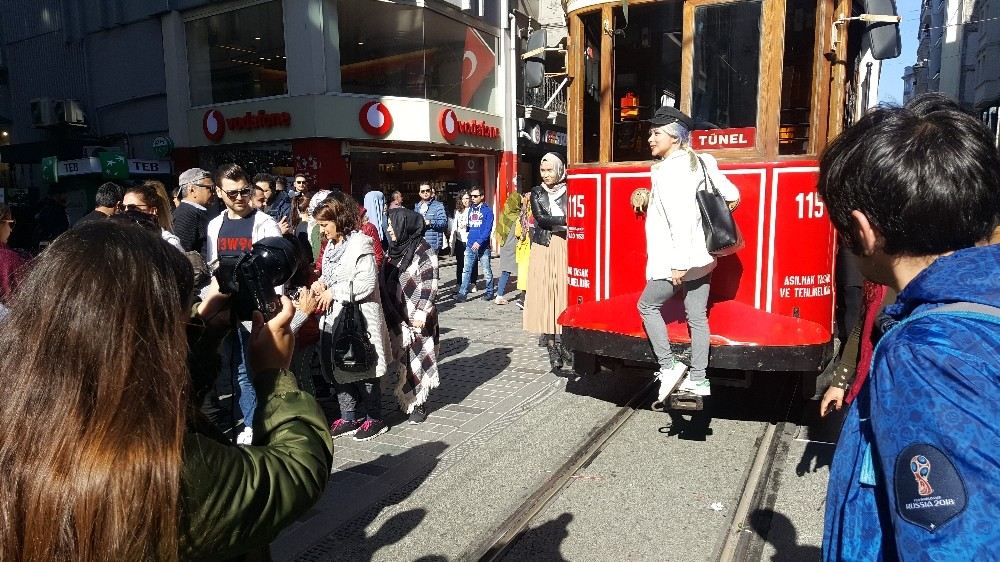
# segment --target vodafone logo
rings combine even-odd
[[[446,109],[441,112],[439,119],[439,128],[442,135],[447,142],[454,142],[458,134],[458,118],[455,112],[451,109]]]
[[[453,109],[443,109],[438,120],[439,129],[441,134],[447,142],[452,143],[456,140],[459,134],[480,137],[490,139],[498,139],[500,135],[500,129],[490,125],[483,121],[461,121]]]
[[[206,138],[213,142],[219,142],[225,134],[226,128],[225,117],[219,110],[207,110],[203,117],[203,132]]]
[[[361,109],[359,113],[359,122],[363,130],[370,135],[377,136],[385,136],[392,129],[393,123],[392,116],[388,109],[383,103],[377,101],[373,101],[365,104]]]

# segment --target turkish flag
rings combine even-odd
[[[461,106],[468,106],[486,78],[492,75],[496,66],[496,57],[494,52],[479,33],[471,28],[467,28],[463,58],[461,93]]]

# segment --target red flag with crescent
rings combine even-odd
[[[471,28],[467,28],[463,58],[461,90],[461,106],[468,106],[474,96],[487,78],[492,75],[496,66],[496,56],[492,49],[478,32]]]

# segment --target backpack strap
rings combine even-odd
[[[965,312],[1000,318],[1000,308],[979,303],[965,302],[956,302],[939,306],[926,313],[928,314],[954,312]]]

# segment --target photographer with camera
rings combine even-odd
[[[199,391],[212,383],[217,372],[215,350],[228,324],[225,296],[213,291],[196,307],[192,307],[193,279],[189,262],[154,233],[125,221],[106,221],[86,223],[60,237],[43,253],[10,304],[11,311],[0,333],[0,382],[7,391],[0,398],[0,412],[6,428],[0,437],[0,497],[0,560],[219,560],[266,557],[267,544],[284,528],[311,507],[323,492],[332,460],[332,445],[316,400],[298,389],[288,368],[291,355],[291,302],[282,298],[281,312],[266,323],[256,314],[248,343],[256,386],[262,401],[261,447],[236,447],[224,441],[196,412]]]
[[[378,270],[374,256],[374,240],[359,229],[360,210],[352,198],[339,193],[333,193],[319,205],[313,215],[327,242],[323,255],[320,280],[313,284],[312,290],[318,297],[320,309],[325,311],[320,321],[321,361],[325,378],[335,384],[341,415],[330,427],[333,438],[349,435],[360,441],[369,440],[387,431],[388,427],[381,417],[381,395],[380,378],[385,375],[389,348],[389,337],[378,288]]]
[[[246,172],[236,163],[220,165],[215,174],[215,183],[218,196],[227,209],[208,224],[205,260],[211,267],[229,271],[241,257],[250,251],[255,243],[267,237],[280,237],[281,233],[278,225],[270,216],[253,208],[250,199],[252,188]],[[253,441],[254,414],[257,406],[256,395],[251,381],[252,375],[247,364],[247,351],[246,342],[250,334],[245,325],[237,325],[233,335],[227,338],[223,348],[223,354],[231,370],[235,370],[239,391],[239,403],[243,418],[244,429],[237,436],[237,444],[250,445]]]

